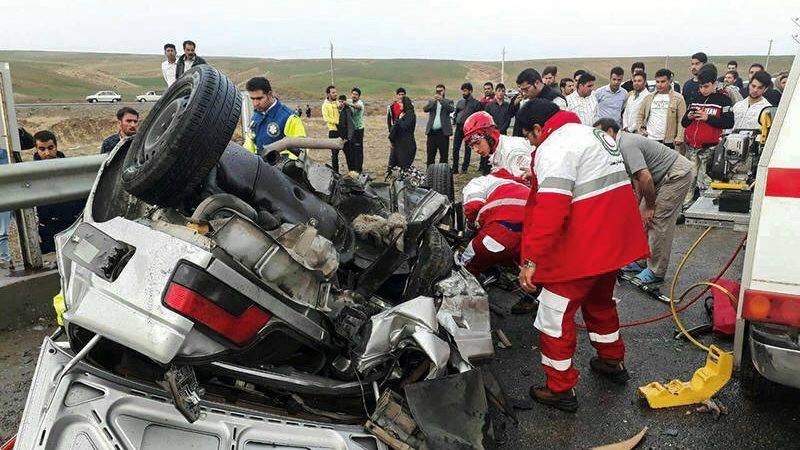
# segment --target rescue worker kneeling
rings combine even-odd
[[[481,111],[470,115],[464,125],[464,141],[482,157],[488,157],[492,173],[503,170],[511,175],[522,178],[527,185],[530,175],[530,167],[533,148],[525,138],[501,135],[489,113]],[[527,294],[522,296],[518,302],[511,307],[511,314],[526,314],[534,312],[538,305],[534,295]]]
[[[494,267],[515,267],[519,259],[524,209],[530,190],[521,180],[503,169],[492,174],[474,178],[462,189],[465,220],[469,229],[477,230],[477,234],[468,244],[465,250],[459,255],[459,261],[467,270],[476,275],[483,273]]]
[[[590,340],[599,355],[589,362],[594,371],[616,382],[625,382],[630,378],[624,365],[624,346],[620,333],[616,304],[612,297],[618,269],[649,254],[647,241],[634,194],[621,154],[614,140],[604,132],[582,124],[574,113],[562,111],[552,102],[533,99],[525,104],[515,118],[532,145],[536,146],[531,181],[531,194],[527,205],[522,238],[520,284],[525,291],[532,292],[540,285],[539,306],[534,326],[540,331],[541,362],[546,375],[546,386],[530,388],[530,394],[535,401],[574,413],[578,406],[575,390],[579,374],[573,363],[576,341],[575,313],[581,309]]]

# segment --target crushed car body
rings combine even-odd
[[[135,137],[119,142],[99,172],[81,220],[57,237],[57,254],[65,302],[63,318],[66,341],[45,340],[18,438],[21,448],[73,448],[80,439],[97,448],[148,448],[183,439],[208,449],[255,443],[307,448],[383,448],[393,440],[413,448],[431,448],[458,435],[458,448],[487,448],[493,445],[481,372],[472,363],[493,356],[487,293],[473,276],[453,262],[453,243],[446,232],[455,225],[451,186],[434,190],[403,177],[376,182],[364,175],[338,175],[329,167],[311,160],[303,149],[251,153],[230,140],[240,112],[229,100],[236,87],[213,67],[199,65],[173,84],[157,103]],[[379,426],[381,412],[396,403],[418,424],[418,434],[404,438]],[[448,397],[451,407],[462,404],[471,421],[429,421],[437,389]]]

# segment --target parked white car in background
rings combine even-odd
[[[154,102],[158,101],[161,97],[161,93],[160,93],[156,91],[149,91],[145,93],[146,94],[136,96],[136,101],[139,102]]]
[[[90,103],[105,102],[113,103],[122,101],[122,96],[114,91],[100,91],[92,95],[85,97],[85,100]]]

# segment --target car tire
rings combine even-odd
[[[443,235],[436,228],[429,228],[424,234],[417,253],[417,259],[407,279],[403,295],[406,301],[421,295],[429,295],[435,283],[446,276],[451,272],[454,262],[453,250]]]
[[[143,103],[147,101],[143,98],[141,99],[136,100],[141,103]]]
[[[453,177],[448,164],[447,163],[429,164],[426,174],[426,185],[431,189],[447,197],[452,203],[454,200],[454,186]]]
[[[96,103],[97,101],[97,99],[91,99],[87,102],[92,103]]]
[[[746,337],[743,346],[742,357],[739,374],[741,390],[745,397],[752,399],[758,399],[768,395],[773,391],[774,385],[772,382],[761,375],[753,364],[750,343],[751,338],[749,328],[745,335]]]
[[[239,92],[233,82],[211,65],[202,65],[192,69],[170,86],[145,119],[136,136],[126,157],[122,180],[124,188],[133,195],[148,203],[164,206],[181,206],[186,198],[196,193],[228,144],[238,123],[242,105]]]

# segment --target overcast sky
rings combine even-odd
[[[328,41],[334,42],[335,56],[354,58],[436,58],[480,60],[498,60],[502,47],[506,47],[508,60],[560,57],[686,55],[702,50],[710,54],[766,54],[769,39],[774,39],[773,54],[796,54],[798,46],[791,37],[800,30],[790,19],[800,15],[800,0],[769,0],[761,1],[727,0],[593,1],[575,0],[568,2],[534,0],[505,2],[461,0],[393,1],[362,0],[314,1],[286,0],[171,1],[47,0],[0,0],[0,49],[146,53],[159,53],[164,43],[192,39],[198,43],[197,54],[213,56],[248,56],[284,59],[328,57]]]

